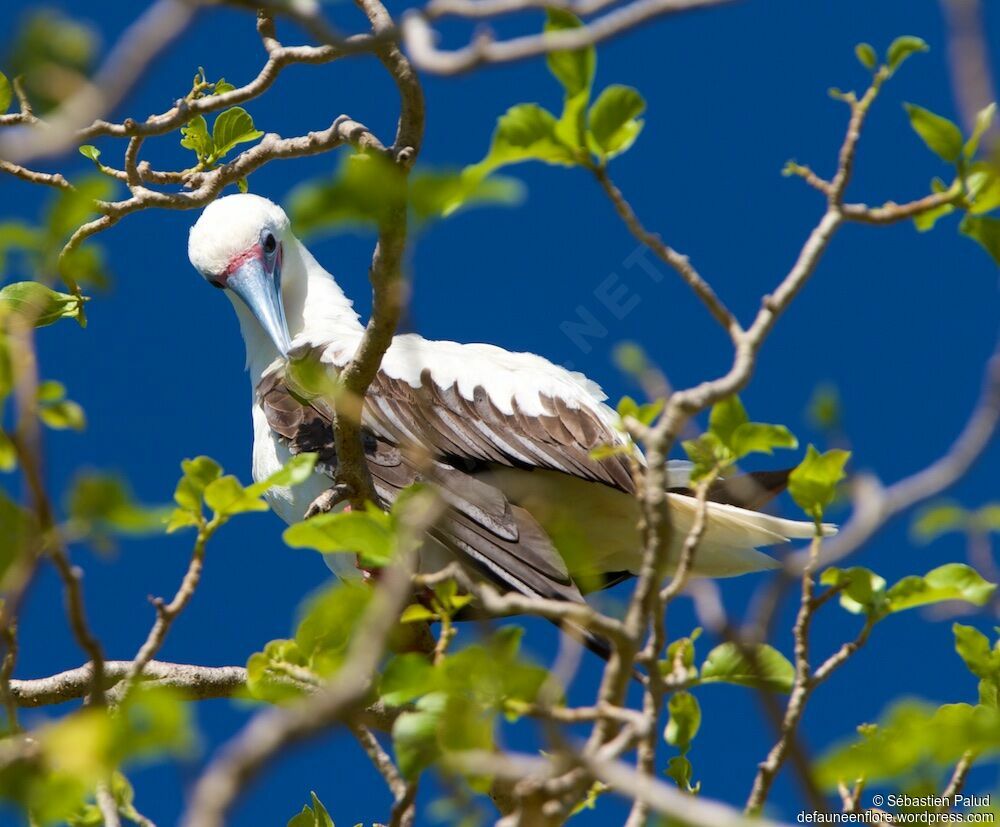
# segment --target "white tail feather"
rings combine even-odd
[[[694,574],[714,577],[727,576],[776,567],[780,565],[767,555],[757,551],[757,547],[780,544],[792,539],[806,539],[814,536],[815,528],[811,522],[790,520],[725,504],[709,502],[707,506],[708,523],[696,556]],[[675,536],[673,556],[678,555],[684,538],[691,531],[697,512],[697,500],[692,496],[668,493]],[[837,528],[829,524],[823,524],[824,537],[837,533]]]

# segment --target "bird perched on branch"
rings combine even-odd
[[[420,550],[419,569],[431,572],[456,559],[471,573],[500,587],[532,596],[579,601],[583,593],[616,583],[637,572],[642,559],[636,472],[642,461],[617,426],[617,416],[596,384],[535,354],[510,352],[491,345],[427,340],[415,334],[396,335],[366,396],[362,416],[366,460],[381,507],[388,508],[403,489],[419,480],[434,484],[448,507]],[[286,372],[289,355],[313,359],[331,380],[351,361],[365,328],[337,283],[293,234],[283,209],[261,197],[242,193],[209,204],[190,232],[189,258],[208,283],[223,289],[234,305],[246,345],[248,369],[253,387],[253,477],[260,481],[284,465],[295,452],[316,451],[321,456],[310,481],[293,488],[274,488],[266,495],[274,511],[288,523],[298,522],[332,484],[337,465],[329,404],[296,393]],[[755,549],[813,535],[813,524],[783,519],[754,510],[785,486],[787,471],[757,474],[749,498],[734,481],[714,487],[693,573],[721,578],[776,567],[775,560]],[[669,558],[675,561],[697,511],[684,463],[671,463],[667,494],[673,528]],[[627,447],[628,451],[593,453],[606,445]],[[334,565],[346,555],[326,555]]]

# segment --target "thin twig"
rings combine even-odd
[[[942,797],[954,802],[955,797],[961,794],[967,780],[967,777],[977,756],[974,752],[970,750],[964,753],[956,764],[953,772],[947,784],[942,793]]]
[[[107,783],[101,782],[96,786],[95,796],[97,805],[100,811],[104,823],[104,827],[121,827],[121,821],[119,816],[117,803],[114,798]]]
[[[5,649],[0,667],[0,694],[7,718],[7,734],[20,732],[17,710],[17,704],[12,691],[12,677],[18,655],[17,624],[13,622],[0,629],[0,637],[3,641]]]
[[[759,813],[770,791],[771,786],[787,755],[790,742],[795,739],[797,727],[802,715],[812,686],[809,656],[809,630],[814,612],[813,599],[815,584],[813,573],[818,562],[822,536],[819,529],[810,546],[810,556],[802,576],[801,599],[797,617],[793,628],[795,673],[792,688],[783,718],[780,737],[758,769],[744,812],[752,815]]]
[[[661,240],[659,236],[647,230],[640,221],[631,206],[611,179],[605,165],[593,165],[591,169],[595,177],[610,200],[619,216],[635,238],[650,249],[665,263],[674,269],[696,294],[715,319],[730,336],[735,337],[742,333],[742,329],[736,319],[710,286],[691,264],[688,257],[679,253]]]
[[[408,52],[418,68],[434,74],[451,75],[463,73],[484,65],[498,64],[521,60],[557,51],[578,49],[606,41],[655,18],[721,5],[732,0],[636,0],[588,22],[584,27],[543,34],[518,37],[504,41],[496,41],[488,31],[480,31],[468,46],[453,50],[441,50],[435,45],[436,35],[425,16],[418,10],[409,11],[402,16],[402,36]],[[557,1],[553,6],[561,7]]]
[[[168,604],[158,597],[153,601],[156,612],[156,619],[145,641],[137,652],[125,682],[123,691],[126,695],[140,678],[146,665],[154,658],[164,643],[173,623],[190,601],[200,581],[203,568],[206,544],[212,536],[220,523],[216,518],[199,527],[189,564],[181,583],[172,600]]]

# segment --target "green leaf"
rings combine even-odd
[[[697,482],[713,471],[724,468],[735,461],[730,451],[726,448],[715,434],[711,432],[707,432],[693,440],[686,440],[682,442],[682,447],[693,465],[690,477],[692,482]]]
[[[81,145],[79,149],[80,154],[94,162],[96,164],[98,164],[101,153],[99,149],[92,145]]]
[[[745,423],[737,427],[732,436],[732,449],[738,458],[755,452],[771,454],[775,448],[788,448],[793,449],[798,447],[798,442],[795,436],[785,426],[763,423]]]
[[[733,642],[726,642],[714,648],[708,655],[701,668],[701,683],[721,682],[765,689],[785,693],[790,692],[794,678],[794,667],[782,653],[767,644],[759,644],[748,648],[749,655]]]
[[[289,198],[289,213],[298,234],[304,235],[337,226],[378,225],[394,212],[406,206],[407,190],[405,177],[397,165],[383,155],[361,152],[344,157],[333,181],[306,184],[295,189]]]
[[[401,706],[432,691],[438,686],[437,673],[426,655],[419,653],[406,653],[395,657],[388,663],[381,677],[379,691],[383,701],[390,706]]]
[[[16,447],[8,435],[0,428],[0,472],[9,472],[14,470],[17,465]]]
[[[457,582],[453,579],[449,579],[434,587],[434,593],[436,600],[447,613],[451,615],[470,603],[472,599],[471,595],[465,594],[459,594]]]
[[[988,640],[983,633],[972,627],[956,623],[953,627],[956,651],[972,674],[980,678],[978,690],[980,703],[995,709],[1000,708],[1000,651],[997,647],[991,648]]]
[[[891,43],[887,51],[886,63],[891,72],[895,72],[899,67],[910,55],[920,52],[929,52],[929,47],[923,39],[915,36],[900,36]]]
[[[689,760],[686,756],[681,755],[672,757],[669,759],[665,773],[669,777],[675,782],[680,789],[689,794],[697,794],[701,786],[700,782],[692,785],[691,781],[693,772],[692,766]]]
[[[982,137],[992,125],[996,112],[997,106],[996,102],[992,102],[977,113],[972,133],[964,145],[963,150],[964,157],[969,161],[976,154]]]
[[[329,677],[339,669],[371,598],[373,590],[361,583],[343,582],[321,592],[306,603],[302,618],[295,632],[295,642],[301,652],[308,660],[308,667],[320,676]]]
[[[658,400],[640,405],[631,396],[625,396],[618,402],[617,411],[619,417],[623,420],[627,417],[631,417],[642,424],[648,426],[652,424],[661,413],[665,404],[663,400]]]
[[[811,425],[818,430],[825,431],[839,428],[842,422],[841,400],[837,386],[831,383],[820,383],[814,390],[810,398],[807,408],[807,417]]]
[[[256,129],[252,118],[246,110],[240,107],[234,107],[223,112],[217,117],[213,126],[212,142],[214,149],[214,160],[220,159],[236,146],[241,143],[255,141],[265,134],[261,131]]]
[[[571,815],[576,815],[585,810],[594,810],[596,807],[598,796],[609,789],[608,785],[596,780],[589,788],[584,799],[577,804],[571,812]]]
[[[441,747],[438,740],[438,728],[448,703],[448,696],[443,693],[433,693],[420,699],[414,711],[401,713],[392,726],[392,739],[398,767],[402,775],[409,780],[414,780],[421,772],[441,755]]]
[[[474,179],[483,177],[490,172],[502,166],[529,160],[538,160],[546,163],[570,166],[578,162],[573,150],[557,135],[558,120],[551,113],[536,104],[526,103],[512,107],[498,119],[497,126],[493,134],[490,150],[485,158],[477,164],[466,168],[465,174]]]
[[[926,543],[946,533],[964,530],[969,523],[970,515],[964,508],[953,503],[945,503],[936,504],[923,509],[915,519],[911,527],[911,533],[915,540]]]
[[[210,508],[220,517],[228,517],[241,513],[255,511],[267,511],[268,505],[251,491],[243,486],[234,475],[227,475],[211,481],[205,488],[204,493],[205,504]]]
[[[86,424],[86,418],[83,408],[77,403],[71,400],[64,400],[44,405],[39,409],[39,417],[48,427],[58,430],[69,429],[79,431],[85,430]]]
[[[288,201],[288,212],[299,236],[325,230],[364,226],[378,226],[395,211],[408,207],[418,221],[424,222],[449,216],[464,208],[491,204],[510,205],[522,201],[524,189],[520,182],[499,176],[487,177],[489,170],[482,164],[461,171],[437,170],[419,170],[413,173],[408,184],[400,168],[389,159],[379,153],[361,152],[344,158],[333,181],[313,181],[295,188]]]
[[[646,375],[650,368],[649,359],[643,348],[634,342],[621,342],[614,349],[613,356],[615,363],[620,370],[634,378],[640,380]]]
[[[235,90],[235,86],[227,81],[223,78],[220,78],[219,81],[215,82],[212,92],[213,95],[220,95]]]
[[[327,810],[315,793],[311,791],[311,805],[304,806],[301,812],[288,821],[287,827],[335,827],[334,823]]]
[[[437,614],[421,604],[411,604],[405,608],[400,617],[399,623],[430,622],[439,619]]]
[[[206,456],[199,456],[193,459],[187,459],[181,462],[183,474],[175,490],[174,500],[179,507],[179,511],[189,514],[196,519],[183,525],[195,524],[202,513],[202,503],[206,487],[221,476],[222,470],[218,463]],[[179,528],[182,519],[178,517]],[[168,525],[168,532],[173,529]]]
[[[115,476],[94,472],[78,475],[69,492],[66,507],[74,533],[86,536],[104,537],[110,534],[140,535],[162,531],[166,513],[164,508],[151,508],[137,504],[128,485],[121,479]]]
[[[979,678],[995,678],[1000,667],[1000,653],[994,652],[990,645],[988,638],[981,632],[973,627],[956,623],[952,626],[955,637],[955,649],[970,671]]]
[[[975,241],[983,247],[997,265],[1000,266],[1000,218],[971,215],[967,214],[963,219],[959,227],[960,232]]]
[[[0,582],[11,564],[18,556],[25,552],[36,539],[37,529],[37,520],[33,514],[12,501],[0,490],[0,536],[4,540],[0,545]]]
[[[855,45],[855,54],[860,63],[868,70],[874,70],[878,62],[878,58],[874,48],[868,42],[863,42]]]
[[[514,626],[508,626],[499,630],[484,643],[469,646],[447,657],[441,667],[443,685],[449,693],[472,698],[487,709],[510,711],[510,702],[533,703],[548,674],[546,670],[521,658],[518,652],[524,629]]]
[[[114,729],[113,755],[115,763],[167,754],[183,757],[190,754],[195,744],[189,704],[185,702],[177,691],[169,687],[151,686],[139,686],[134,689],[117,708],[112,718]]]
[[[722,400],[714,405],[710,411],[709,430],[718,437],[722,444],[729,446],[737,428],[749,422],[749,418],[744,406],[738,396],[734,395]]]
[[[549,70],[564,87],[567,97],[572,97],[582,92],[589,93],[596,70],[596,48],[591,45],[578,49],[549,52],[546,59]],[[544,32],[549,33],[581,28],[583,24],[573,13],[559,9],[548,8]]]
[[[350,553],[359,555],[364,565],[370,567],[381,567],[392,560],[396,549],[396,540],[390,516],[371,504],[365,511],[321,514],[289,527],[283,534],[284,542],[292,548],[310,548],[323,553]]]
[[[959,127],[953,122],[928,110],[913,104],[908,103],[904,105],[908,114],[911,126],[917,133],[931,151],[949,163],[956,163],[962,154],[963,146],[963,138]]]
[[[691,480],[697,482],[713,471],[720,472],[739,459],[752,452],[762,452],[770,454],[775,447],[797,447],[797,441],[785,426],[750,422],[746,410],[738,397],[734,395],[721,400],[712,407],[709,420],[709,430],[696,440],[685,441],[681,444],[694,464]]]
[[[832,567],[825,570],[820,577],[820,584],[841,588],[840,603],[842,607],[854,614],[868,613],[881,614],[886,608],[886,580],[865,567],[858,567],[843,569]]]
[[[524,200],[524,186],[515,179],[499,176],[480,177],[467,175],[462,172],[438,171],[419,171],[411,175],[409,190],[409,202],[415,216],[422,221],[446,217],[466,208],[488,205],[511,206]]]
[[[979,606],[985,605],[989,601],[998,586],[987,581],[968,565],[956,563],[952,563],[935,568],[922,577],[914,576],[907,577],[892,586],[886,593],[889,612],[896,612],[917,606],[949,600],[960,600]]]
[[[9,109],[12,99],[12,86],[6,75],[0,72],[0,114],[5,114]]]
[[[988,503],[975,511],[972,515],[972,520],[973,524],[977,530],[985,533],[996,532],[1000,532],[1000,503]]]
[[[297,683],[290,675],[302,672],[309,673],[309,659],[303,654],[294,640],[274,640],[267,643],[262,651],[251,655],[247,663],[247,689],[252,698],[273,703],[279,703],[300,697],[307,687]]]
[[[664,736],[667,743],[678,748],[683,753],[687,752],[701,725],[701,711],[697,700],[692,694],[686,691],[680,691],[674,693],[670,698],[668,705],[669,718],[665,729]]]
[[[859,728],[860,736],[835,746],[821,758],[816,768],[817,779],[824,787],[835,788],[838,782],[853,783],[860,778],[866,779],[870,786],[893,779],[908,777],[917,770],[925,772],[929,766],[945,768],[952,766],[966,750],[985,755],[995,754],[1000,748],[1000,713],[995,709],[981,705],[949,704],[936,708],[920,701],[902,701],[894,705],[883,717],[882,723]]]
[[[248,486],[246,490],[249,496],[260,496],[275,487],[291,487],[301,484],[311,477],[318,455],[314,453],[301,453],[294,456],[280,469],[261,481]]]
[[[182,147],[192,150],[200,163],[208,163],[212,156],[214,151],[214,142],[212,137],[209,133],[206,119],[201,115],[197,115],[180,129],[182,137],[180,143]]]
[[[939,219],[954,212],[956,208],[953,204],[944,204],[937,207],[917,214],[913,219],[916,229],[920,232],[925,232],[933,229]]]
[[[563,110],[556,127],[556,135],[559,140],[575,150],[584,150],[586,146],[586,107],[590,100],[591,88],[596,67],[596,50],[592,44],[577,50],[551,52],[547,57],[548,68],[564,87]],[[583,23],[572,14],[564,10],[548,9],[545,29],[547,33],[580,28]]]
[[[667,675],[674,673],[680,668],[688,679],[693,679],[697,677],[698,671],[694,666],[695,648],[695,641],[701,636],[702,628],[695,628],[689,636],[680,638],[670,643],[667,648],[666,659],[660,662],[659,667],[662,674]]]
[[[612,85],[603,90],[590,109],[588,117],[589,133],[600,156],[608,158],[615,157],[630,148],[642,130],[643,122],[637,118],[645,111],[646,102],[638,90],[628,86]]]
[[[86,707],[68,715],[47,726],[38,733],[38,740],[49,768],[78,778],[92,786],[124,762],[149,759],[161,755],[187,756],[194,744],[188,704],[184,703],[174,690],[164,687],[137,686],[117,707],[113,715],[105,708]]]
[[[966,199],[969,204],[968,211],[975,215],[987,214],[1000,206],[1000,169],[995,162],[980,162],[970,164],[965,177]]]
[[[66,390],[63,384],[54,380],[45,380],[39,384],[36,395],[37,401],[43,404],[58,402],[63,400],[66,395]]]
[[[108,199],[114,194],[116,183],[113,179],[94,171],[76,180],[73,189],[61,190],[48,211],[46,222],[50,236],[54,239],[65,239],[80,226],[90,220],[97,212],[94,202]]]
[[[12,76],[20,76],[38,114],[43,115],[79,88],[79,83],[84,81],[93,71],[101,40],[100,32],[95,26],[75,19],[50,7],[30,6],[20,18],[20,24],[14,32],[15,17],[11,13],[5,18],[9,45],[3,57]]]
[[[37,282],[27,281],[9,284],[0,290],[0,316],[4,312],[14,313],[38,327],[50,325],[63,318],[72,318],[77,320],[81,327],[86,327],[86,320],[82,309],[88,298],[59,292]]]
[[[803,510],[817,521],[821,520],[825,510],[833,501],[838,483],[845,477],[844,468],[850,456],[850,452],[839,449],[832,449],[822,454],[817,451],[813,445],[808,445],[806,458],[790,473],[788,489],[793,499]]]

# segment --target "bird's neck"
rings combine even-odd
[[[363,327],[351,301],[346,297],[333,278],[297,239],[289,237],[283,249],[282,276],[282,297],[290,336],[293,342],[301,337],[320,343],[340,343],[346,346],[356,343],[363,332]],[[241,301],[235,298],[234,303],[246,347],[246,364],[252,384],[255,388],[266,368],[280,356],[275,346],[260,324]]]

